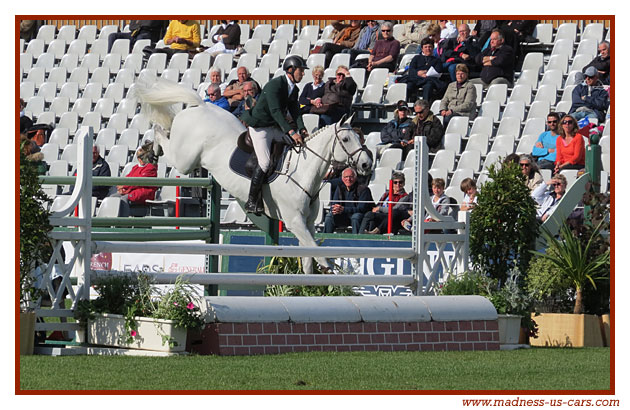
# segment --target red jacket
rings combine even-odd
[[[585,147],[584,140],[581,134],[577,133],[569,144],[565,146],[563,138],[559,135],[556,140],[556,159],[555,163],[560,165],[569,162],[575,165],[585,165]]]
[[[129,201],[135,204],[144,204],[146,200],[151,200],[155,199],[155,194],[158,188],[159,187],[139,186],[124,186],[123,189],[127,191]],[[157,167],[154,165],[149,163],[143,166],[138,165],[134,166],[127,176],[128,177],[157,177]]]

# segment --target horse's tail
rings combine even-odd
[[[166,130],[170,130],[172,122],[177,112],[175,110],[173,105],[177,103],[183,103],[191,106],[204,104],[202,98],[194,91],[169,81],[159,79],[153,85],[148,85],[137,83],[134,89],[134,95],[139,99],[143,112],[151,122],[159,125]]]

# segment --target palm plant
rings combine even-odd
[[[609,264],[610,253],[609,249],[599,255],[593,256],[591,252],[591,248],[599,235],[604,221],[603,219],[593,232],[585,244],[573,234],[566,222],[561,226],[560,232],[561,240],[556,238],[548,231],[542,232],[548,244],[555,252],[542,253],[538,251],[534,253],[549,261],[560,270],[565,277],[570,280],[575,290],[574,314],[580,314],[583,310],[583,289],[589,283],[596,289],[595,281],[605,278]]]

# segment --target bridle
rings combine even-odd
[[[341,140],[337,127],[336,122],[334,125],[334,132],[335,138],[333,142],[332,151],[334,156],[335,145],[339,142],[339,144],[345,153],[348,159],[348,165],[352,167],[356,166],[358,162],[358,158],[361,152],[366,152],[367,155],[367,148],[363,145],[359,145],[361,146],[352,152],[349,152]],[[355,160],[355,156],[358,152],[359,154]]]

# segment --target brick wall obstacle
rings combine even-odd
[[[485,298],[478,296],[424,296],[415,297],[207,297],[208,312],[206,318],[208,323],[201,336],[192,341],[188,349],[202,354],[233,355],[275,354],[294,352],[326,351],[430,351],[499,350],[497,314],[492,304]]]

